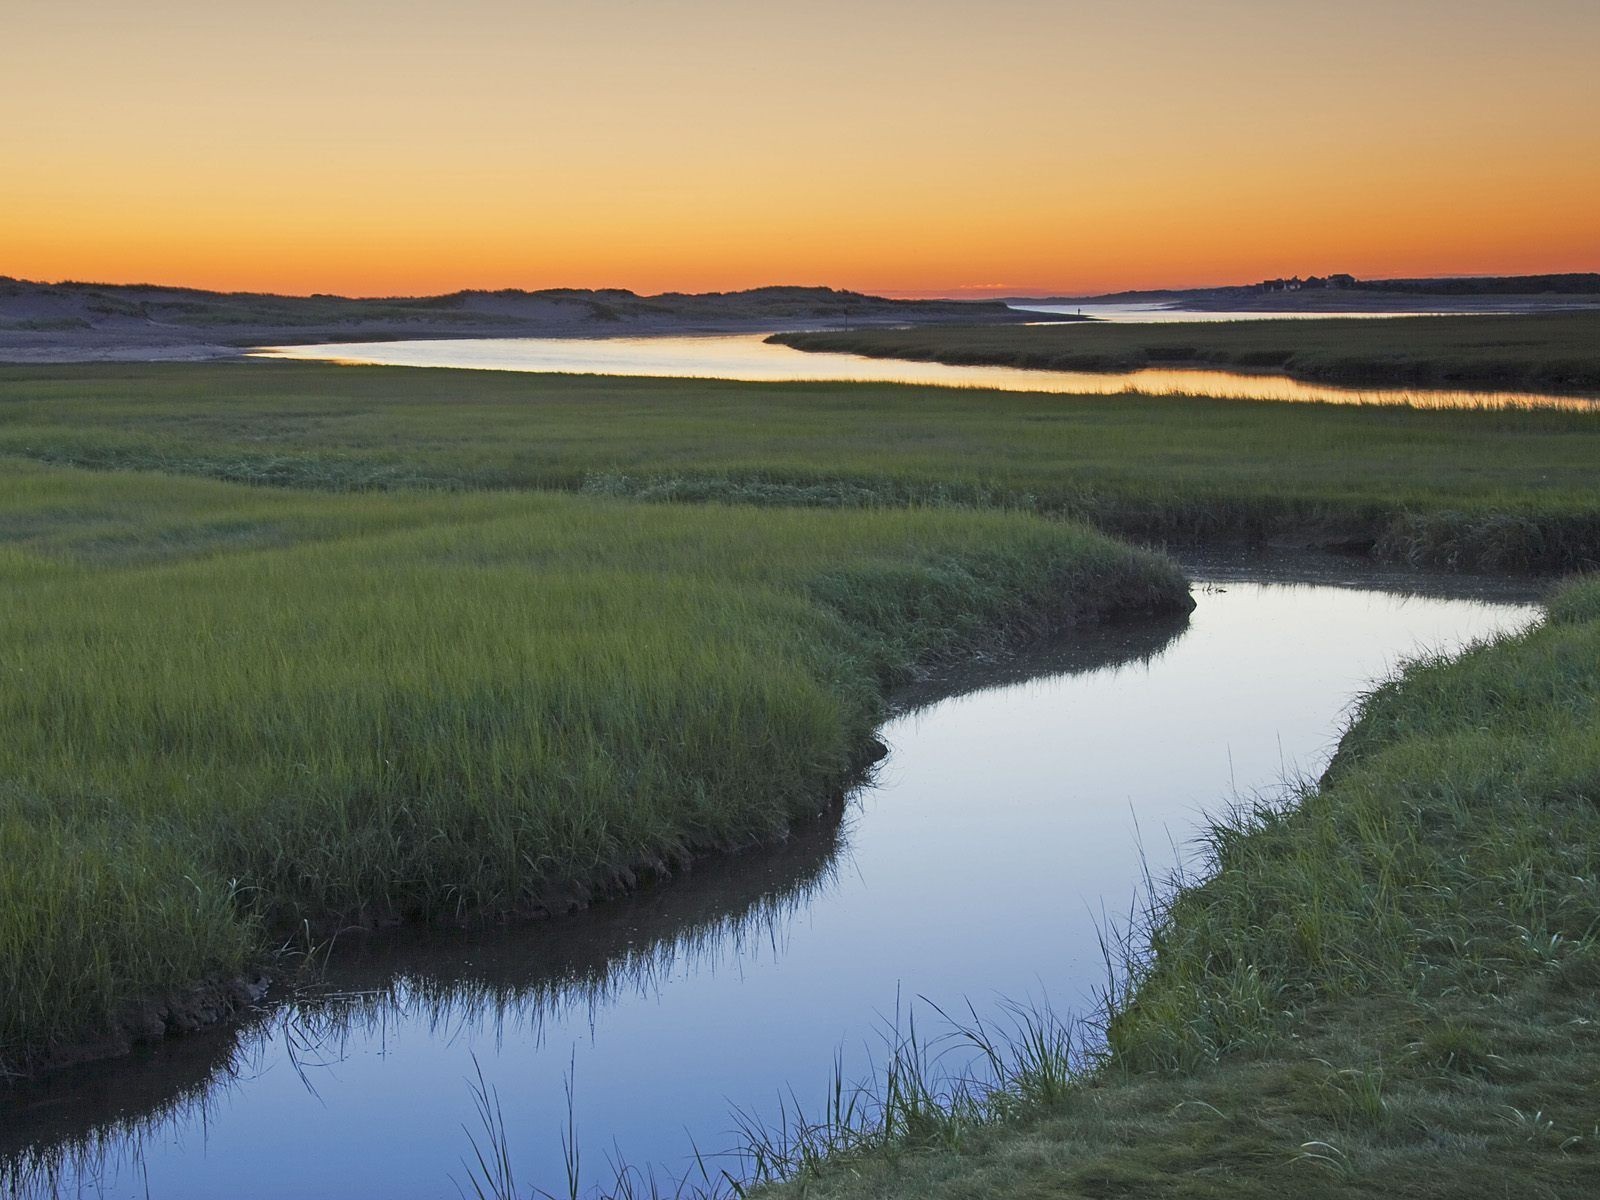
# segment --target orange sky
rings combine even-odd
[[[877,292],[1079,292],[1341,270],[1367,276],[1600,269],[1600,0],[1342,0],[987,0],[793,0],[786,5],[718,0],[466,0],[253,4],[168,0],[140,4],[5,0],[0,65],[0,274],[303,292],[424,293],[464,287],[623,286],[649,292],[817,282]]]

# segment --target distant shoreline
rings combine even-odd
[[[593,338],[709,334],[832,332],[943,325],[1013,325],[1038,321],[1040,314],[1019,306],[1158,306],[1167,312],[1337,316],[1342,313],[1527,313],[1600,309],[1600,291],[1455,293],[1397,290],[1388,286],[1265,291],[1257,287],[1131,292],[1092,297],[1018,297],[978,300],[902,300],[818,287],[768,287],[728,293],[642,295],[620,290],[470,291],[419,298],[359,298],[226,293],[163,286],[31,282],[0,277],[0,362],[27,365],[115,362],[207,362],[241,359],[260,346],[482,338]]]
[[[1264,281],[1257,284],[1185,289],[1144,289],[1085,296],[1006,296],[1003,301],[1013,305],[1092,306],[1161,305],[1175,311],[1205,312],[1300,313],[1426,312],[1444,314],[1484,312],[1512,313],[1600,308],[1600,272],[1544,275],[1357,280],[1350,276]]]
[[[100,362],[201,362],[240,358],[258,346],[423,339],[634,336],[771,332],[785,330],[949,323],[1020,323],[1032,318],[997,301],[929,301],[895,300],[825,288],[762,288],[744,292],[650,296],[618,291],[466,292],[423,298],[361,299],[218,293],[178,288],[70,283],[46,284],[0,278],[0,363],[33,364]]]

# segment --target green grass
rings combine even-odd
[[[1121,613],[1187,610],[1187,587],[1170,563],[1080,528],[1019,514],[913,511],[820,512],[656,505],[541,493],[324,495],[134,473],[91,472],[10,461],[0,478],[0,909],[0,1064],[26,1062],[56,1044],[117,1034],[131,1006],[239,969],[300,923],[558,911],[699,851],[769,840],[823,807],[854,767],[891,687],[912,665],[1021,639],[1065,623]]]
[[[1029,510],[1159,537],[1275,536],[1310,528],[1372,537],[1381,553],[1460,565],[1558,568],[1596,559],[1600,417],[1560,412],[1443,412],[820,385],[771,386],[249,363],[203,366],[8,368],[0,372],[0,679],[0,1067],[32,1064],[53,1047],[122,1030],[132,1007],[254,962],[298,924],[560,910],[700,851],[770,839],[818,810],[853,769],[890,688],[914,666],[1108,613],[1183,609],[1186,593],[1171,565]],[[1422,664],[1369,698],[1326,779],[1293,807],[1249,811],[1214,832],[1215,872],[1152,907],[1106,1021],[1109,1055],[1090,1072],[1060,1026],[1035,1022],[1010,1040],[979,1034],[996,1086],[936,1094],[916,1044],[896,1048],[893,1091],[826,1116],[800,1143],[756,1145],[808,1195],[1113,1195],[1590,1194],[1599,1137],[1600,984],[1600,583],[1562,591],[1544,628],[1444,663]],[[751,500],[769,505],[639,503],[643,500]]]
[[[1600,393],[1600,311],[1559,313],[1358,319],[1276,320],[1170,324],[1087,323],[1058,326],[973,326],[778,334],[769,340],[798,348],[963,365],[980,364],[1056,370],[1125,371],[1148,367],[1176,366],[1275,371],[1306,380],[1342,385]]]
[[[1457,660],[1418,662],[1368,696],[1324,779],[1291,805],[1247,810],[1214,828],[1204,881],[1172,891],[1129,936],[1130,961],[1109,995],[1104,1047],[1087,1066],[1057,1024],[1031,1019],[1010,1040],[974,1033],[968,1040],[993,1048],[989,1088],[933,1089],[936,1072],[909,1038],[890,1059],[892,1086],[836,1103],[809,1126],[777,1136],[756,1131],[752,1151],[789,1182],[776,1193],[819,1197],[1216,1197],[1592,1197],[1600,1185],[1600,619],[1600,577],[1563,589],[1543,626],[1469,651]]]
[[[1343,539],[1416,564],[1495,570],[1571,570],[1600,560],[1599,413],[1432,411],[1146,397],[1077,397],[879,385],[772,385],[252,362],[233,364],[0,368],[0,453],[69,465],[132,468],[325,490],[551,488],[667,500],[726,500],[819,506],[931,503],[1016,507],[1088,520],[1114,533],[1181,543],[1227,537],[1318,543]]]

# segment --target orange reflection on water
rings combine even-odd
[[[1177,368],[1149,368],[1123,373],[1036,370],[994,366],[960,366],[834,353],[805,352],[767,343],[761,334],[604,338],[440,339],[270,347],[253,352],[260,357],[357,364],[665,378],[696,378],[753,382],[872,382],[1074,395],[1180,395],[1243,400],[1395,405],[1429,408],[1539,408],[1600,413],[1600,399],[1546,394],[1393,388],[1349,388],[1299,381],[1283,375]]]

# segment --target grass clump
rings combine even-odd
[[[1600,505],[1594,486],[1594,463],[1600,460],[1600,412],[1452,411],[1243,402],[1171,397],[1084,397],[865,384],[758,384],[249,362],[244,363],[0,368],[0,452],[61,465],[145,470],[325,491],[555,489],[656,500],[822,507],[929,505],[1021,509],[1090,522],[1117,534],[1188,543],[1230,538],[1341,546],[1411,563],[1465,569],[1564,571],[1595,565],[1600,553]]]
[[[1076,1062],[1062,1049],[1054,1055],[1073,1082],[1043,1097],[989,1108],[946,1147],[872,1144],[865,1152],[815,1156],[771,1177],[810,1197],[1116,1196],[1227,1197],[1477,1196],[1588,1197],[1600,1186],[1600,618],[1600,580],[1588,578],[1561,589],[1544,626],[1470,650],[1454,661],[1419,661],[1367,697],[1326,776],[1291,805],[1244,810],[1214,827],[1204,881],[1172,891],[1130,935],[1128,967],[1110,993],[1101,1050]]]
[[[1100,616],[1188,609],[1187,587],[1171,564],[1083,529],[1016,515],[920,511],[827,513],[649,505],[536,493],[330,495],[9,463],[0,490],[0,584],[6,592],[0,668],[0,1063],[24,1064],[52,1046],[126,1031],[128,1006],[157,992],[236,971],[284,930],[309,924],[562,910],[703,850],[770,840],[823,807],[856,766],[889,687],[919,665]]]

